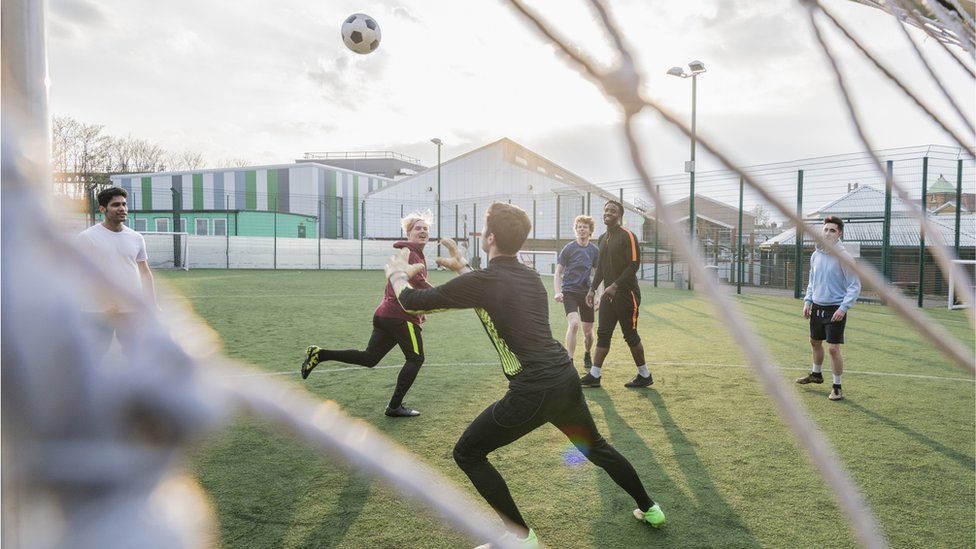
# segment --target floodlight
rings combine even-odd
[[[432,143],[438,146],[440,146],[442,145],[442,141],[438,138],[434,138],[430,140]]]
[[[689,67],[692,73],[693,74],[697,74],[701,73],[706,72],[705,65],[700,61],[696,60],[689,63]]]
[[[681,77],[687,76],[684,73],[683,69],[681,67],[675,66],[668,70],[667,74],[674,76]]]

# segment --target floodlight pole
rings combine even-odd
[[[437,210],[437,241],[438,239],[437,252],[439,257],[441,254],[441,149],[443,142],[438,138],[434,138],[430,141],[437,146],[437,194],[436,198]]]
[[[682,67],[673,67],[667,71],[667,75],[692,79],[692,102],[691,125],[691,141],[690,162],[687,163],[686,170],[690,175],[689,218],[689,232],[692,247],[696,246],[695,188],[696,154],[696,114],[697,92],[697,75],[706,72],[704,64],[697,60],[689,63],[688,67],[691,72],[687,74]],[[693,290],[691,273],[689,268],[688,279],[688,289]]]
[[[696,156],[696,108],[697,86],[697,73],[692,73],[692,103],[691,126],[690,176],[689,218],[689,225],[692,247],[696,245],[695,186]],[[688,286],[689,290],[693,290],[691,269],[689,269],[688,276]]]

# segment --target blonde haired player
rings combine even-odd
[[[385,415],[392,417],[417,417],[420,412],[403,405],[403,398],[415,380],[424,361],[422,326],[425,319],[424,315],[406,313],[398,302],[391,286],[387,282],[384,296],[373,315],[373,331],[365,350],[330,350],[314,345],[307,346],[305,359],[301,366],[301,374],[304,380],[319,363],[329,360],[373,368],[395,346],[399,346],[405,357],[405,362],[399,374],[393,396],[385,410]],[[414,288],[432,288],[427,279],[427,272],[424,248],[428,240],[432,214],[428,211],[411,213],[400,220],[406,239],[393,244],[394,249],[408,252],[408,261],[415,269],[409,281]]]
[[[578,333],[581,327],[584,335],[584,353],[583,362],[584,370],[588,371],[593,365],[590,354],[593,344],[594,306],[586,302],[586,295],[590,286],[591,274],[598,265],[599,249],[590,240],[595,228],[594,219],[587,215],[578,215],[573,222],[576,239],[565,246],[559,254],[554,279],[554,300],[563,303],[568,326],[565,338],[565,345],[570,357],[574,357]]]

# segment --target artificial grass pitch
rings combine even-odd
[[[528,523],[548,547],[852,547],[856,542],[825,484],[786,429],[734,343],[697,293],[644,287],[639,328],[656,384],[647,390],[622,387],[636,372],[622,338],[616,333],[600,389],[585,390],[599,430],[634,465],[651,494],[668,515],[668,524],[657,531],[631,517],[634,502],[599,469],[579,457],[560,431],[546,426],[489,456],[505,478]],[[809,369],[811,358],[799,300],[752,295],[736,298],[782,372],[782,381],[794,391],[864,494],[892,547],[972,547],[976,541],[976,462],[976,383],[923,341],[887,307],[859,304],[852,309],[845,340],[844,401],[828,402],[829,384],[798,386],[791,382]],[[432,314],[423,329],[426,361],[404,403],[423,412],[419,418],[394,419],[383,416],[403,357],[395,348],[374,370],[325,362],[303,383],[298,371],[308,343],[334,348],[363,348],[369,336],[373,311],[381,297],[384,280],[380,271],[198,271],[157,273],[224,339],[225,353],[340,404],[346,413],[367,421],[477,498],[477,494],[450,457],[455,442],[470,420],[507,389],[497,357],[473,311]],[[318,456],[259,420],[242,419],[195,450],[190,466],[209,494],[220,522],[219,542],[225,547],[468,547],[477,545],[407,498],[331,456]],[[971,348],[974,334],[960,311],[925,311]],[[566,325],[561,304],[549,303],[555,339],[563,341]],[[450,275],[434,272],[432,283],[443,283]],[[575,359],[583,359],[580,335]]]

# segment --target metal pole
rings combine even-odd
[[[587,192],[586,203],[586,213],[587,215],[591,215],[591,192]]]
[[[893,170],[893,161],[888,159],[885,184],[885,195],[882,242],[882,274],[886,279],[890,281],[890,232]]]
[[[477,226],[478,217],[477,216],[477,203],[473,201],[472,206],[473,210],[472,212],[473,228],[472,232],[476,234],[478,233]],[[480,256],[480,251],[479,244],[477,236],[473,236],[472,241],[474,250],[473,251],[474,256]]]
[[[556,204],[555,227],[555,237],[558,249],[558,243],[560,239],[560,205],[560,197],[558,194],[556,197]]]
[[[658,218],[660,212],[656,211],[662,206],[659,203],[655,209],[654,224],[654,281],[653,283],[654,287],[658,287],[658,270],[659,248],[659,223]],[[660,196],[660,185],[657,185],[657,196]]]
[[[365,237],[364,233],[365,227],[365,217],[366,213],[365,206],[365,200],[362,200],[360,209],[361,213],[360,218],[360,228],[359,232],[360,242],[360,270],[364,270],[364,243]]]
[[[954,249],[956,259],[960,258],[960,239],[961,221],[962,199],[963,160],[959,159],[957,162],[957,178],[956,199],[955,222],[955,228]]]
[[[229,195],[225,193],[225,228],[226,242],[225,246],[226,268],[229,269]]]
[[[692,249],[695,250],[697,241],[696,234],[695,200],[696,142],[696,109],[697,87],[697,75],[692,73],[692,106],[691,129],[691,152],[690,187],[689,210],[689,225]],[[693,290],[692,276],[689,268],[688,277],[688,289]],[[689,265],[693,258],[688,258]]]
[[[924,283],[925,249],[925,243],[924,224],[920,224],[919,228],[920,232],[919,246],[917,304],[919,308],[923,307]],[[923,157],[922,174],[921,203],[923,220],[927,215],[928,211],[927,204],[927,191],[928,157]]]
[[[533,240],[537,240],[537,200],[533,198],[532,205],[533,203],[532,218],[532,224]]]
[[[735,257],[737,258],[735,278],[736,278],[737,294],[741,294],[741,279],[743,260],[742,234],[743,228],[743,208],[744,186],[743,180],[740,176],[739,184],[739,203],[737,240]]]
[[[798,225],[795,230],[795,246],[794,269],[794,298],[798,299],[802,296],[801,289],[803,274],[802,270],[803,260],[803,236],[802,227]],[[798,218],[802,219],[803,215],[802,210],[803,184],[803,170],[798,170],[797,179],[797,191],[796,214]]]
[[[273,232],[273,267],[276,271],[277,267],[277,206],[275,203],[275,208],[273,216],[273,225],[274,223]]]
[[[438,245],[437,249],[439,257],[441,254],[441,148],[442,144],[438,138],[437,144],[437,229]]]
[[[459,239],[458,235],[459,221],[459,206],[457,203],[455,206],[455,240]]]
[[[321,247],[322,233],[324,230],[324,225],[323,221],[324,215],[324,201],[319,199],[319,215],[318,238],[318,268],[320,271],[322,267],[321,262],[322,258],[321,251]]]

